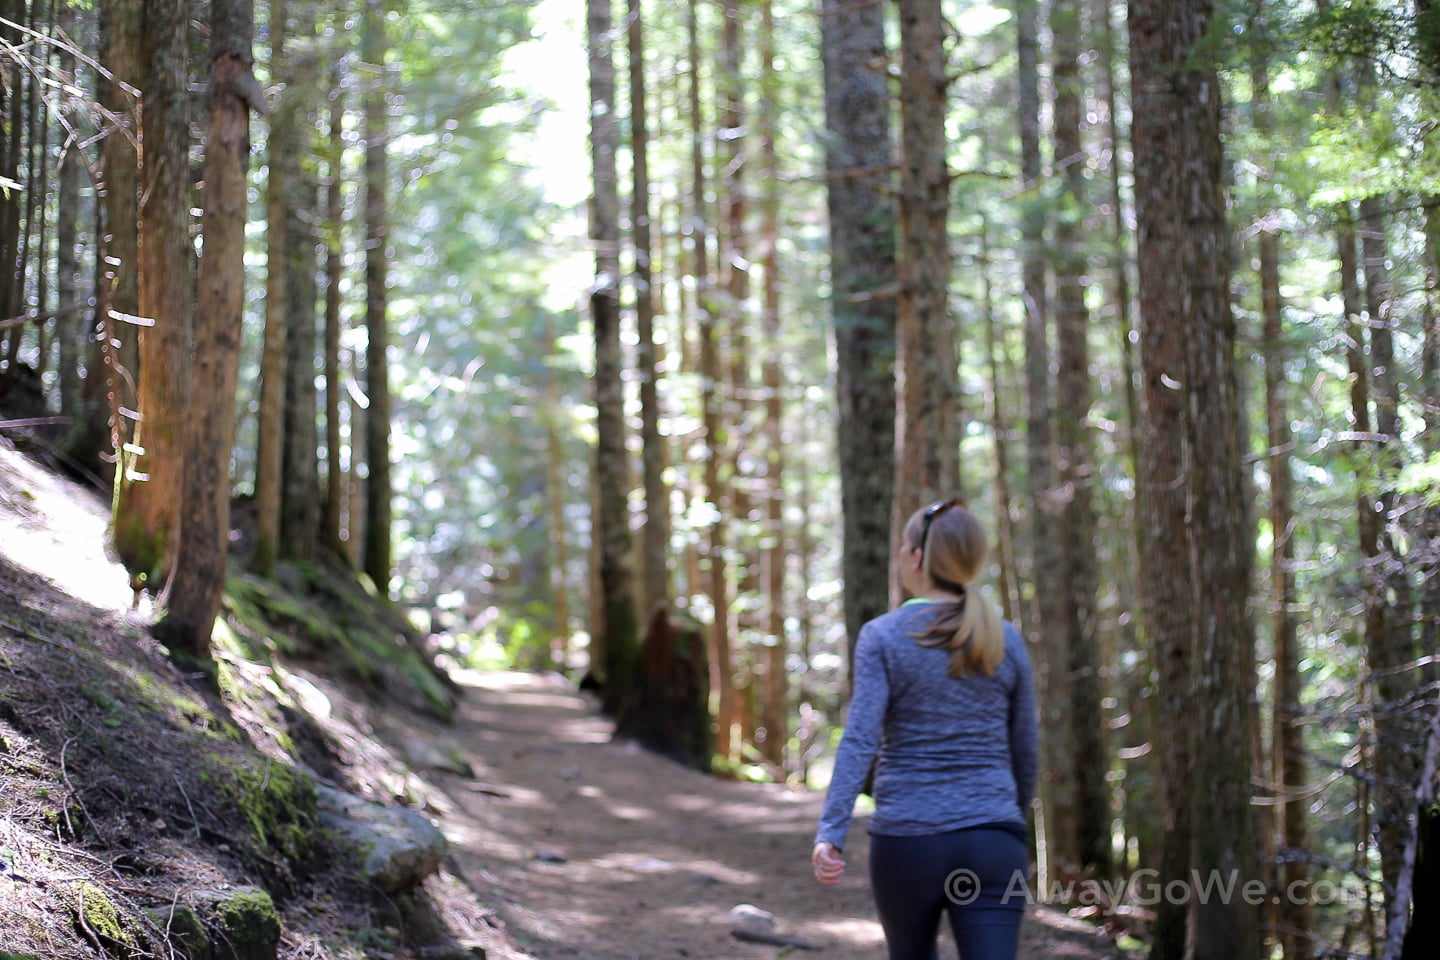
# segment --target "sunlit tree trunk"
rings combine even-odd
[[[134,435],[134,412],[138,405],[136,389],[140,375],[138,328],[133,319],[139,314],[138,227],[139,174],[137,149],[136,100],[131,90],[142,88],[142,48],[143,0],[104,0],[100,8],[101,59],[112,79],[100,79],[101,101],[123,127],[110,129],[102,144],[106,241],[102,282],[106,289],[106,308],[99,318],[106,337],[119,343],[109,369],[112,410],[120,411],[111,427],[117,456]],[[124,470],[117,472],[117,483],[127,483]]]
[[[850,665],[861,625],[889,609],[889,578],[878,573],[889,569],[890,529],[895,474],[896,228],[890,108],[885,69],[888,58],[884,33],[884,4],[857,4],[847,0],[823,0],[821,23],[825,86],[826,160],[832,314],[837,356],[838,453],[843,521],[842,563],[845,617]]]
[[[1294,569],[1296,517],[1294,513],[1291,459],[1293,442],[1287,398],[1286,364],[1290,354],[1285,333],[1280,285],[1280,252],[1272,200],[1267,195],[1257,236],[1263,332],[1271,538],[1270,576],[1274,685],[1270,777],[1276,786],[1277,806],[1275,813],[1284,849],[1276,874],[1281,890],[1309,889],[1310,864],[1304,855],[1309,845],[1306,805],[1298,794],[1307,782],[1301,703],[1300,649],[1296,615],[1298,604]],[[1277,905],[1278,937],[1286,960],[1310,960],[1315,951],[1311,935],[1313,912],[1306,897],[1281,896]],[[1263,35],[1249,49],[1253,124],[1263,143],[1269,143],[1275,126],[1269,98],[1269,56]]]
[[[0,192],[0,320],[18,316],[23,295],[20,274],[17,269],[20,238],[21,204],[28,191],[9,189]],[[13,81],[0,85],[0,163],[0,174],[10,183],[18,183],[25,115],[23,97],[26,86],[26,72],[17,70],[11,73]],[[24,329],[23,325],[7,329],[0,337],[0,397],[7,392],[16,375],[20,343]],[[18,25],[24,21],[24,6],[17,0],[11,0],[0,7],[5,22],[0,23],[0,39],[7,50],[15,49],[20,41]]]
[[[615,112],[615,77],[612,48],[615,41],[610,0],[587,0],[591,109],[591,142],[594,183],[591,229],[596,255],[595,282],[590,299],[596,353],[595,386],[597,417],[596,473],[600,501],[595,530],[600,546],[600,580],[603,597],[604,695],[607,710],[613,712],[629,686],[638,649],[639,629],[628,564],[631,542],[628,521],[629,464],[626,448],[619,305],[619,207],[616,159],[618,128]]]
[[[1095,522],[1092,495],[1093,466],[1088,424],[1091,402],[1086,294],[1089,276],[1083,223],[1090,209],[1083,173],[1086,156],[1081,140],[1082,90],[1080,71],[1080,0],[1055,0],[1051,7],[1054,98],[1054,156],[1063,187],[1055,224],[1055,315],[1058,376],[1054,410],[1055,462],[1061,509],[1058,535],[1061,563],[1063,640],[1056,631],[1055,665],[1063,664],[1069,675],[1070,721],[1074,750],[1064,751],[1073,770],[1075,809],[1073,838],[1047,829],[1047,839],[1080,866],[1107,876],[1112,865],[1108,773],[1096,616]]]
[[[785,581],[785,565],[788,552],[784,516],[784,379],[781,367],[780,270],[779,245],[780,171],[776,142],[780,94],[777,81],[773,1],[765,0],[762,8],[760,140],[763,189],[761,204],[762,227],[760,244],[763,270],[763,340],[768,346],[763,363],[765,426],[765,464],[763,488],[766,506],[763,556],[765,607],[766,612],[762,704],[760,722],[765,732],[762,753],[772,764],[783,767],[789,734]]]
[[[754,446],[750,335],[751,239],[748,232],[747,145],[750,138],[745,98],[748,75],[742,66],[746,36],[745,20],[751,4],[725,0],[717,80],[720,108],[717,124],[716,167],[719,189],[719,273],[725,296],[716,300],[725,323],[726,390],[723,405],[723,463],[728,466],[728,505],[720,522],[732,531],[727,559],[735,589],[735,605],[730,609],[733,630],[729,644],[733,658],[734,694],[721,693],[719,724],[732,731],[731,754],[753,738],[755,726],[754,658],[761,652],[751,648],[758,631],[759,556],[753,517],[756,476],[749,450]]]
[[[325,150],[327,174],[325,189],[325,259],[324,360],[326,418],[326,491],[321,523],[321,542],[339,557],[347,556],[342,534],[345,493],[344,461],[342,457],[340,340],[341,336],[341,285],[344,267],[344,214],[342,193],[344,154],[343,122],[345,110],[342,69],[337,65],[332,68],[329,85],[329,115]]]
[[[668,567],[669,511],[667,490],[663,480],[664,459],[660,425],[654,326],[656,297],[653,285],[650,197],[648,117],[646,91],[644,25],[640,0],[628,0],[628,30],[632,179],[631,218],[634,247],[634,287],[638,341],[636,361],[640,383],[642,460],[646,510],[646,520],[642,537],[643,603],[645,611],[652,611],[657,604],[668,603],[671,594]]]
[[[1006,620],[1017,622],[1020,605],[1020,589],[1014,557],[1016,553],[1012,514],[1009,435],[1010,423],[1004,400],[1004,385],[1007,379],[1002,372],[1001,356],[1005,349],[998,335],[992,274],[990,224],[982,217],[981,223],[979,268],[983,287],[982,306],[985,349],[990,377],[989,414],[994,446],[993,478],[996,504],[994,561],[999,571],[999,590],[1002,614]]]
[[[366,512],[363,569],[383,596],[389,593],[391,562],[392,487],[390,457],[391,404],[387,354],[389,342],[387,285],[389,254],[388,150],[389,138],[387,113],[389,85],[385,63],[389,44],[385,27],[386,0],[365,0],[362,58],[375,79],[365,103],[365,271],[367,344],[366,355],[366,393],[369,403],[365,416],[367,477],[365,501]]]
[[[720,485],[720,458],[723,441],[721,400],[716,391],[721,383],[720,360],[716,326],[716,307],[709,263],[708,246],[712,231],[706,199],[707,182],[704,153],[705,136],[701,102],[698,0],[690,0],[687,12],[687,35],[690,65],[689,102],[691,145],[691,203],[693,207],[692,237],[693,253],[692,262],[697,320],[698,360],[701,394],[705,496],[709,510],[706,564],[707,589],[712,607],[712,622],[710,635],[711,687],[718,699],[715,749],[718,756],[729,757],[731,746],[731,720],[735,714],[733,668],[729,631],[730,605],[726,568],[725,492]]]
[[[229,464],[232,446],[245,279],[246,167],[249,151],[249,112],[263,107],[263,96],[252,73],[253,9],[249,0],[211,0],[210,103],[204,166],[204,255],[201,261],[195,330],[187,462],[179,546],[175,567],[164,600],[165,612],[155,631],[170,647],[196,658],[209,657],[211,631],[223,597],[229,536],[230,496]]]
[[[1039,21],[1037,0],[1016,0],[1022,193],[1021,217],[1023,298],[1025,309],[1025,374],[1028,405],[1026,437],[1027,478],[1032,550],[1031,578],[1034,583],[1059,585],[1063,577],[1058,532],[1062,520],[1061,505],[1055,494],[1050,388],[1050,357],[1045,226],[1050,213],[1042,198],[1039,75]],[[1038,687],[1042,692],[1042,778],[1040,784],[1044,846],[1041,853],[1042,881],[1063,865],[1073,867],[1078,859],[1074,770],[1070,735],[1068,677],[1064,627],[1064,590],[1036,588],[1031,610],[1026,610],[1028,640],[1037,649],[1036,668]]]
[[[959,494],[958,448],[959,420],[955,328],[947,306],[950,263],[948,229],[949,193],[945,125],[948,78],[940,0],[900,0],[902,164],[900,176],[896,385],[896,470],[890,544],[894,550],[908,514],[934,498]],[[892,602],[899,599],[898,573],[892,572]]]
[[[254,489],[257,534],[250,556],[250,567],[263,577],[272,576],[279,549],[283,459],[286,445],[285,430],[287,340],[292,322],[286,295],[286,276],[289,256],[287,223],[294,181],[299,177],[299,135],[296,119],[301,110],[288,50],[287,0],[270,0],[269,36],[271,83],[284,86],[278,104],[270,117],[268,137],[268,174],[266,182],[266,281],[264,307],[264,327]]]
[[[25,240],[22,250],[22,277],[33,270],[34,282],[33,311],[38,319],[48,314],[48,270],[49,260],[48,235],[49,179],[51,167],[49,160],[49,112],[41,109],[38,81],[28,84],[28,179]],[[35,369],[43,382],[48,369],[48,322],[36,319],[38,354]],[[41,2],[33,2],[30,6],[30,28],[37,34],[44,34],[53,20],[53,13],[45,20]],[[51,51],[48,47],[37,56],[39,69],[50,70]]]
[[[567,668],[570,646],[570,607],[568,567],[569,561],[565,512],[565,463],[561,444],[560,421],[564,410],[556,371],[553,365],[547,365],[545,374],[547,467],[547,501],[549,520],[550,565],[554,606],[555,633],[552,643],[552,658],[556,667],[562,669]],[[553,322],[547,318],[545,328],[546,356],[556,356]]]
[[[67,134],[61,141],[57,187],[57,284],[57,301],[60,309],[75,308],[77,312],[61,319],[57,327],[60,410],[63,417],[79,424],[83,415],[80,369],[81,360],[85,355],[87,312],[80,310],[82,276],[80,262],[82,193],[85,160],[77,141]],[[58,50],[57,66],[61,76],[79,88],[76,57],[66,44]],[[61,101],[64,114],[78,132],[81,123],[78,97],[65,96]],[[61,27],[67,34],[76,35],[79,21],[72,3],[62,4]]]
[[[145,62],[143,135],[145,162],[139,210],[139,313],[152,325],[140,328],[139,420],[132,448],[122,458],[126,474],[116,493],[114,540],[116,549],[131,574],[158,588],[164,582],[174,555],[176,527],[179,521],[186,451],[185,422],[188,415],[191,312],[190,239],[189,229],[188,4],[181,0],[145,0]]]

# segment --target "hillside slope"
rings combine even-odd
[[[242,957],[544,960],[658,958],[770,960],[788,950],[732,937],[730,910],[747,903],[774,914],[779,932],[807,940],[829,960],[860,960],[884,953],[866,882],[864,828],[851,835],[852,874],[837,888],[820,888],[809,874],[809,846],[821,797],[810,792],[709,778],[611,738],[611,725],[561,678],[508,673],[465,675],[455,689],[416,669],[412,649],[397,657],[355,624],[361,601],[316,571],[289,571],[290,590],[237,580],[217,642],[221,694],[175,669],[132,611],[124,573],[104,557],[105,504],[94,494],[54,476],[0,444],[0,958],[169,957],[176,906],[203,906],[238,890],[263,889],[272,896],[281,928],[278,952]],[[368,884],[315,821],[312,780],[422,814],[442,827],[452,846],[439,871],[414,893],[387,896]],[[1083,960],[1121,955],[1086,925],[1042,906],[1026,921],[1023,956]]]

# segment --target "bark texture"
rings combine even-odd
[[[822,0],[822,48],[825,82],[827,202],[830,238],[831,307],[837,354],[838,454],[841,476],[844,606],[851,664],[860,627],[889,608],[888,567],[895,466],[896,238],[897,217],[893,185],[893,138],[885,73],[888,56],[884,34],[884,5]]]
[[[896,477],[890,541],[893,553],[908,515],[931,500],[960,494],[958,462],[959,420],[955,328],[947,307],[950,260],[948,231],[949,193],[945,125],[948,81],[943,17],[937,0],[900,0],[901,74],[901,161],[899,221],[896,388]],[[899,599],[898,579],[892,574],[892,602]]]
[[[376,85],[365,101],[365,270],[367,346],[366,353],[366,394],[370,403],[365,415],[367,480],[366,484],[363,567],[383,596],[388,594],[391,570],[392,487],[390,457],[391,404],[387,354],[389,342],[388,311],[388,140],[386,60],[388,45],[384,21],[385,0],[366,0],[362,57],[374,73]]]
[[[1198,725],[1160,724],[1160,769],[1166,785],[1165,840],[1160,880],[1188,880],[1190,870],[1245,882],[1259,874],[1250,807],[1249,681],[1254,648],[1246,608],[1253,543],[1242,498],[1233,321],[1228,300],[1229,237],[1225,222],[1220,134],[1220,90],[1214,65],[1199,45],[1210,34],[1215,12],[1209,0],[1131,0],[1129,6],[1139,264],[1144,411],[1141,481],[1147,502],[1145,583],[1162,706],[1171,716],[1196,716]],[[1258,913],[1240,897],[1197,899],[1159,905],[1152,957],[1205,960],[1258,955]]]
[[[205,244],[199,277],[188,445],[180,544],[157,633],[168,646],[197,659],[209,658],[211,633],[223,594],[228,552],[230,504],[229,464],[232,446],[244,289],[244,240],[246,217],[246,163],[249,152],[249,112],[259,104],[259,89],[252,72],[253,9],[250,0],[211,0],[211,87],[204,171],[204,210],[202,225]]]
[[[607,711],[614,712],[629,684],[638,650],[638,627],[629,566],[631,544],[627,504],[630,481],[625,432],[619,304],[619,204],[616,165],[618,130],[615,113],[615,76],[612,51],[614,40],[610,0],[588,0],[588,34],[590,49],[591,141],[594,182],[591,229],[596,254],[595,279],[590,301],[596,353],[595,388],[598,436],[595,462],[599,501],[595,534],[600,546],[600,581],[603,598],[604,694]]]
[[[184,0],[145,0],[143,29],[146,35],[143,126],[144,164],[138,226],[139,312],[150,325],[138,327],[141,377],[138,386],[139,421],[136,425],[134,444],[122,458],[125,474],[120,483],[115,510],[114,540],[117,552],[134,578],[158,588],[164,583],[173,560],[181,506],[186,449],[185,426],[189,402],[191,317],[191,262],[189,202],[188,5]]]
[[[1088,423],[1091,404],[1088,335],[1090,317],[1086,302],[1088,267],[1084,229],[1090,207],[1083,174],[1085,155],[1081,137],[1083,91],[1080,73],[1080,0],[1057,0],[1052,6],[1055,159],[1062,183],[1061,201],[1055,217],[1056,339],[1058,370],[1055,407],[1055,467],[1061,515],[1059,527],[1063,638],[1057,635],[1054,663],[1065,664],[1069,675],[1070,718],[1074,749],[1065,753],[1074,770],[1075,828],[1074,838],[1047,831],[1047,839],[1075,857],[1077,865],[1108,876],[1111,868],[1111,821],[1103,694],[1096,620],[1097,586],[1092,450]]]

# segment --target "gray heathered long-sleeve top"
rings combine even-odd
[[[874,794],[876,807],[868,828],[873,835],[920,836],[979,826],[1012,826],[1023,830],[1036,784],[1038,757],[1036,709],[1028,654],[1017,627],[1005,622],[1005,657],[990,678],[977,673],[959,679],[948,676],[949,651],[916,642],[936,610],[933,604],[914,600],[864,625],[855,650],[853,696],[816,837],[843,849],[856,799],[875,760]]]

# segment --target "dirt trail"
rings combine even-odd
[[[813,955],[831,960],[883,957],[883,941],[865,879],[867,840],[862,819],[852,828],[847,876],[838,888],[822,888],[812,878],[808,858],[821,796],[773,785],[742,784],[708,778],[627,744],[610,742],[610,728],[591,703],[557,678],[498,673],[467,675],[465,704],[449,736],[475,767],[475,781],[449,780],[446,791],[457,807],[442,822],[457,849],[453,866],[495,907],[517,947],[539,960],[620,960],[772,958],[781,948],[738,941],[729,935],[728,912],[737,904],[750,903],[776,915],[778,932],[798,935],[821,948]],[[1087,926],[1041,907],[1026,915],[1023,958],[1112,958],[1123,956]],[[947,932],[942,955],[955,955]]]

